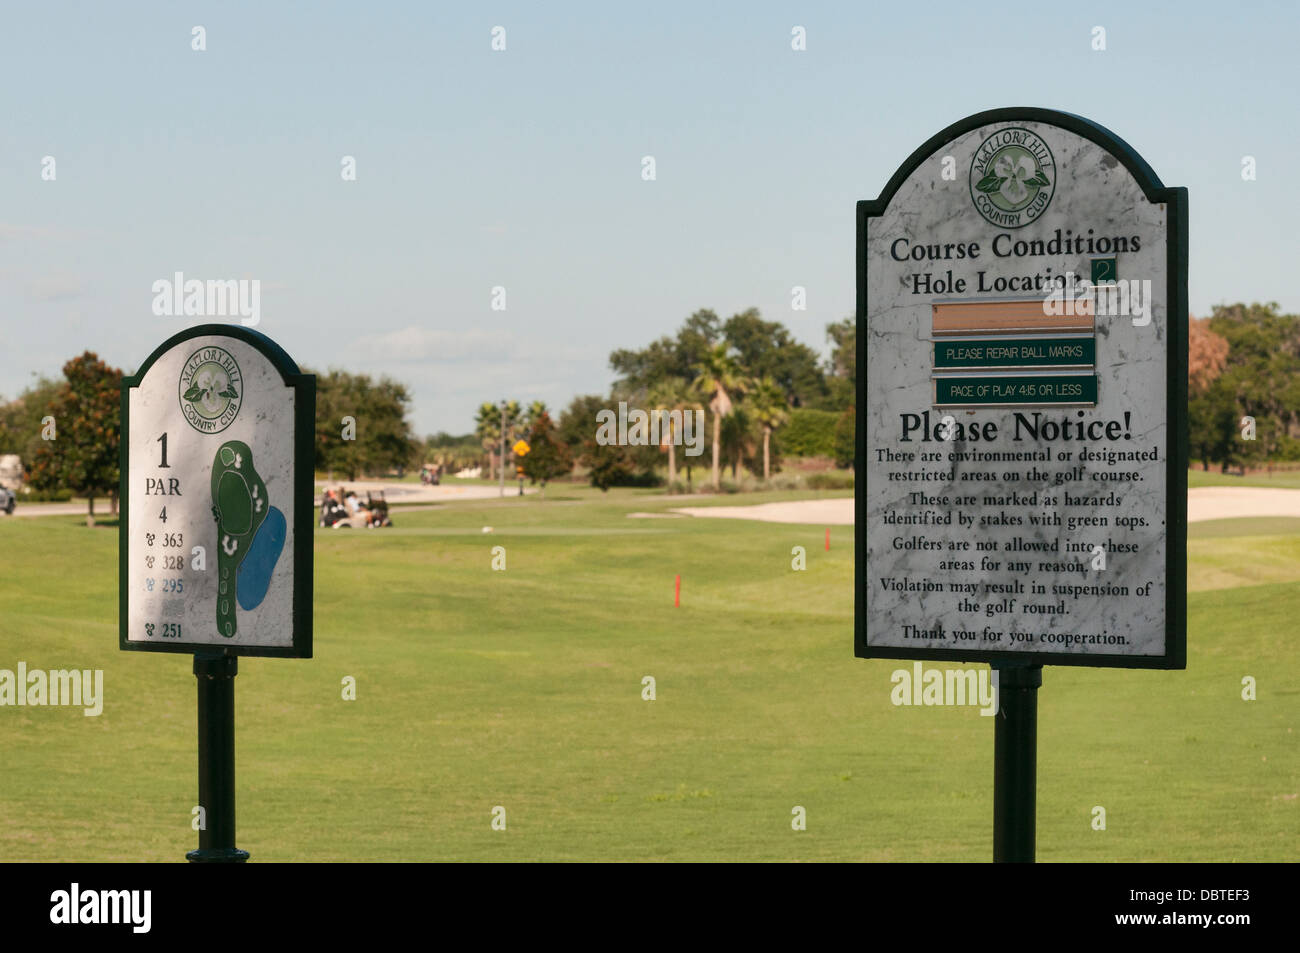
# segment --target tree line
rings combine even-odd
[[[710,442],[710,483],[718,489],[723,467],[730,466],[733,481],[743,468],[767,481],[783,456],[780,430],[789,426],[794,432],[788,446],[799,456],[827,456],[842,466],[852,465],[856,379],[856,325],[852,317],[827,325],[826,332],[831,347],[828,361],[822,361],[813,349],[795,339],[783,323],[765,320],[753,307],[724,320],[708,308],[691,314],[673,336],[663,336],[640,350],[620,349],[610,355],[610,366],[618,376],[608,399],[643,408],[702,412]],[[610,458],[621,461],[623,471],[654,466],[655,457],[629,447],[586,448],[587,459]],[[675,445],[668,443],[669,483],[676,482]],[[691,482],[692,461],[686,457],[687,483]]]
[[[1300,316],[1280,313],[1277,303],[1215,306],[1209,318],[1189,323],[1189,455],[1206,469],[1215,464],[1224,471],[1275,462],[1300,461]]]
[[[108,499],[110,516],[116,514],[119,481],[120,415],[120,387],[124,372],[105,363],[88,350],[64,364],[62,379],[40,378],[15,399],[0,403],[0,454],[17,454],[25,467],[27,485],[37,499],[65,499],[75,495],[88,500],[87,522],[93,526],[96,499]],[[332,370],[317,375],[317,408],[315,432],[315,466],[319,472],[355,479],[362,474],[400,472],[423,458],[424,448],[415,438],[407,416],[411,400],[406,386],[394,380]]]
[[[856,394],[856,324],[850,317],[827,326],[831,356],[824,362],[813,349],[795,339],[783,323],[764,321],[757,309],[748,309],[725,320],[708,308],[691,314],[674,335],[666,335],[639,349],[617,349],[609,357],[617,378],[609,393],[578,395],[555,417],[541,401],[524,408],[517,399],[482,403],[477,411],[473,439],[440,434],[425,441],[429,460],[464,459],[479,450],[491,476],[510,466],[511,447],[521,438],[532,448],[516,461],[522,475],[540,483],[569,474],[575,465],[583,467],[594,486],[655,485],[666,462],[668,485],[691,484],[700,461],[682,453],[677,423],[665,424],[658,446],[628,446],[598,439],[598,415],[620,406],[655,411],[702,414],[710,438],[709,475],[714,488],[720,485],[724,468],[730,467],[733,481],[742,468],[767,480],[785,455],[829,457],[842,467],[852,465],[854,446],[853,402]],[[500,453],[504,431],[506,454]]]
[[[597,441],[597,414],[625,402],[631,407],[702,412],[711,451],[707,459],[710,483],[718,488],[724,468],[770,478],[785,457],[824,456],[845,467],[853,464],[856,384],[856,324],[850,317],[826,326],[830,357],[824,361],[779,322],[765,321],[754,308],[723,319],[707,308],[691,314],[677,331],[637,349],[617,349],[608,358],[617,379],[607,395],[577,395],[557,417],[542,402],[505,401],[504,426],[501,402],[480,405],[473,434],[454,435],[443,432],[418,440],[409,421],[410,390],[398,380],[333,369],[317,374],[316,469],[332,479],[398,473],[430,461],[450,473],[477,466],[486,476],[510,465],[512,445],[524,438],[531,450],[515,461],[523,476],[543,486],[582,465],[596,486],[655,484],[666,461],[669,483],[692,482],[702,459],[681,454],[670,432],[665,446],[625,446]],[[1216,305],[1208,319],[1192,319],[1189,325],[1189,427],[1191,460],[1225,470],[1300,459],[1300,316],[1281,313],[1277,303]],[[62,378],[39,378],[16,398],[0,402],[0,454],[18,454],[27,470],[27,484],[40,498],[74,494],[89,499],[88,518],[93,521],[95,498],[108,499],[111,513],[116,509],[121,372],[87,351],[64,364]]]

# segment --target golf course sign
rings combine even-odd
[[[128,650],[188,652],[213,649],[227,654],[311,657],[314,377],[304,375],[282,349],[263,334],[243,327],[203,325],[181,332],[163,343],[122,386],[120,582],[120,646]]]
[[[1134,149],[1089,119],[1040,108],[1006,108],[970,116],[935,135],[902,164],[876,200],[857,203],[858,326],[856,540],[856,655],[865,657],[1163,668],[1185,667],[1187,400],[1187,190],[1166,187]]]

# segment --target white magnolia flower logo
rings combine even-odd
[[[182,410],[190,424],[202,432],[216,432],[228,426],[238,412],[241,399],[242,379],[233,357],[224,349],[212,347],[196,351],[185,364],[179,382],[179,396]],[[215,429],[200,422],[212,421],[221,423]]]
[[[1020,156],[1014,162],[1009,156],[1003,155],[996,161],[994,170],[1001,180],[999,192],[1011,205],[1017,205],[1029,195],[1024,182],[1032,179],[1037,171],[1027,156]]]
[[[203,416],[210,419],[220,416],[231,400],[238,398],[238,394],[229,380],[227,373],[216,364],[206,364],[193,375],[191,385],[184,394],[184,399],[193,402]]]
[[[989,195],[996,202],[995,195],[1002,200],[999,204],[1009,211],[1014,211],[1026,205],[1040,189],[1051,184],[1030,153],[1017,146],[1010,146],[1003,149],[991,163],[992,170],[977,183],[976,190]]]

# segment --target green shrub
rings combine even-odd
[[[809,489],[824,490],[831,490],[852,489],[855,485],[855,476],[852,472],[829,471],[818,473],[810,474],[805,481]]]
[[[68,488],[46,489],[39,490],[27,488],[19,494],[20,500],[27,502],[67,502],[73,500],[73,490]]]
[[[804,476],[798,473],[779,473],[774,475],[770,482],[770,488],[777,490],[797,490],[804,489],[806,485]]]
[[[791,411],[788,424],[774,432],[773,439],[781,455],[788,457],[835,456],[835,431],[840,415],[833,412],[800,408]]]
[[[835,429],[834,439],[835,459],[836,465],[842,468],[853,466],[855,461],[856,445],[856,433],[855,408],[851,406],[838,418]]]

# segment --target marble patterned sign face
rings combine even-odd
[[[1184,666],[1185,593],[1186,192],[1164,188],[1138,156],[1105,130],[1077,117],[1030,109],[992,111],[957,124],[916,152],[877,201],[859,204],[857,655],[875,657],[999,660],[1172,668]]]
[[[122,584],[122,647],[174,651],[226,648],[238,654],[310,655],[309,615],[299,610],[310,601],[311,567],[297,565],[304,557],[299,534],[312,535],[311,509],[302,520],[302,480],[311,480],[311,460],[299,461],[300,389],[259,343],[260,336],[242,331],[187,335],[164,346],[124,388],[124,436]]]

